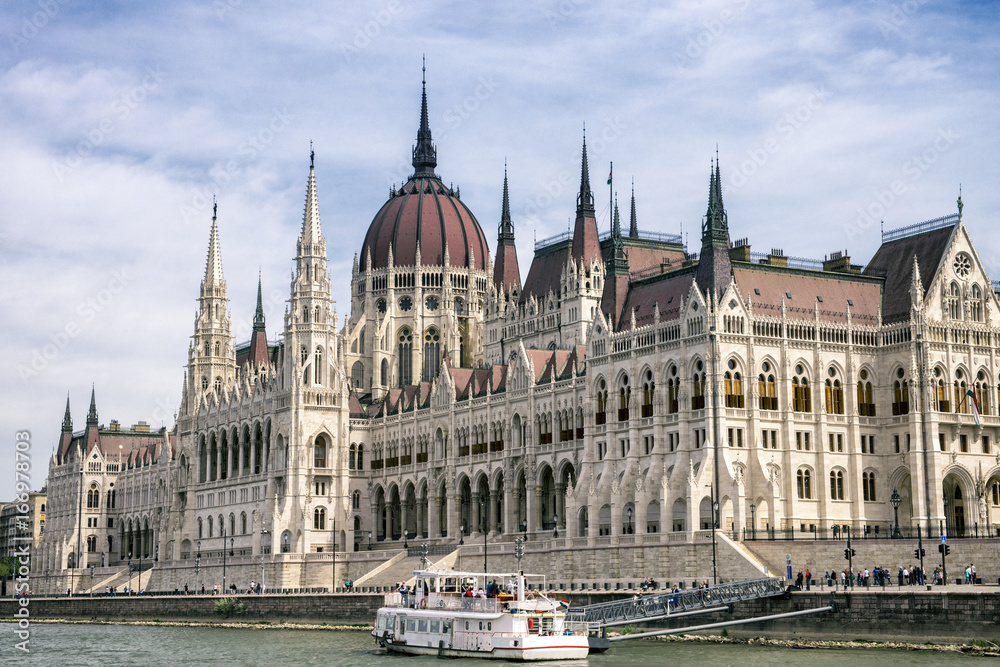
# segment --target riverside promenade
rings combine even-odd
[[[844,640],[911,641],[947,643],[974,639],[1000,642],[1000,586],[949,586],[932,588],[911,586],[847,590],[814,589],[778,597],[735,603],[733,611],[708,614],[694,619],[677,619],[650,625],[666,628],[785,613],[837,603],[837,612],[751,624],[728,629],[731,636]],[[304,594],[236,596],[246,604],[246,613],[225,619],[214,612],[219,595],[155,595],[104,597],[33,597],[28,606],[32,620],[59,619],[88,622],[231,622],[268,624],[369,625],[383,600],[383,594],[363,593],[325,594]],[[584,593],[559,591],[558,596],[576,606],[632,597],[632,592]],[[0,599],[0,619],[12,619],[20,606],[16,600]]]

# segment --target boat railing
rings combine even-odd
[[[384,606],[405,608],[450,611],[457,610],[482,613],[501,613],[508,602],[497,598],[466,597],[458,593],[436,593],[432,592],[425,596],[422,592],[418,593],[409,593],[404,597],[400,592],[392,592],[385,595],[385,601]]]

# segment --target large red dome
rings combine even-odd
[[[415,266],[418,241],[421,255],[421,264],[443,266],[445,244],[447,244],[450,265],[485,270],[488,247],[485,236],[474,215],[452,190],[445,186],[434,174],[417,173],[392,195],[375,216],[368,230],[361,252],[361,271],[387,268],[391,247],[395,266]],[[371,266],[367,265],[370,252]]]

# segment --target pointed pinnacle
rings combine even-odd
[[[261,275],[259,270],[257,298],[257,303],[253,326],[253,331],[265,331],[265,320],[262,303]]]
[[[321,242],[322,238],[322,233],[315,178],[314,169],[311,165],[307,183],[307,191],[300,242],[308,244],[315,244]]]
[[[502,210],[501,217],[499,235],[500,240],[507,238],[513,239],[514,235],[514,231],[511,219],[510,211],[507,168],[505,159],[505,170],[503,188]]]
[[[637,238],[639,234],[638,233],[634,190],[634,177],[632,183],[631,201],[630,222],[629,237],[633,238]]]
[[[89,410],[87,420],[87,425],[97,425],[98,421],[98,416],[96,406],[96,401],[95,388],[92,384],[92,392]]]
[[[64,418],[62,426],[62,432],[67,433],[72,433],[72,420],[70,408],[70,402],[69,393],[67,393],[67,397]]]
[[[216,211],[217,205],[213,204],[213,215],[208,252],[206,262],[206,268],[204,280],[204,285],[219,285],[224,281],[221,260],[221,250],[218,231]]]

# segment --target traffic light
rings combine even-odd
[[[919,557],[923,558],[924,557],[926,556],[926,552],[925,549],[921,548],[920,550],[919,548]]]
[[[950,545],[945,544],[944,547],[944,555],[946,556],[950,555]]]
[[[920,549],[915,549],[914,552],[914,558],[916,559],[920,558]]]
[[[851,556],[854,557],[856,556],[856,550],[852,548],[850,551],[851,551]]]
[[[939,543],[938,548],[939,553],[944,553],[944,546],[946,545],[940,544]]]
[[[848,561],[851,557],[851,549],[846,549],[845,547],[844,554],[844,558]]]

